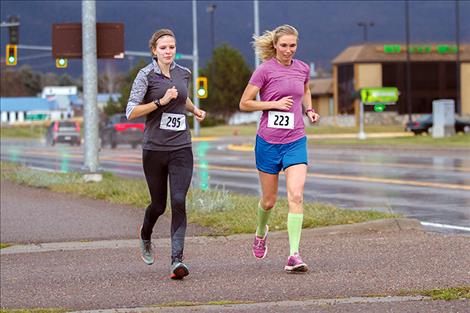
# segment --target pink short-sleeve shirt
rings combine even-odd
[[[309,81],[310,69],[308,65],[300,60],[294,59],[290,66],[284,66],[278,63],[275,58],[273,58],[262,63],[255,71],[250,79],[249,84],[256,86],[260,89],[260,101],[275,101],[287,96],[292,96],[293,100],[293,104],[289,111],[294,114],[294,125],[293,129],[268,128],[268,111],[263,111],[260,122],[257,134],[267,142],[275,144],[283,144],[295,141],[305,136],[305,128],[303,120],[303,113],[302,102],[305,84]]]

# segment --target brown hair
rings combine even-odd
[[[269,31],[265,31],[264,35],[258,36],[253,36],[254,41],[252,43],[256,53],[259,58],[263,61],[268,60],[276,56],[276,51],[274,46],[282,35],[293,35],[298,37],[298,32],[293,26],[287,25],[282,25],[273,30]]]
[[[165,36],[170,36],[174,38],[176,43],[176,38],[172,30],[168,29],[159,29],[152,35],[149,41],[149,47],[151,51],[151,52],[153,56],[153,49],[155,49],[157,45],[157,40],[162,37]]]

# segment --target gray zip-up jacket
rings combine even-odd
[[[143,145],[143,150],[166,151],[178,150],[182,148],[191,147],[191,136],[188,122],[185,114],[186,112],[185,105],[188,94],[188,85],[190,80],[191,74],[190,70],[173,62],[170,67],[170,74],[171,78],[163,75],[155,59],[150,64],[140,70],[134,81],[126,109],[126,116],[129,117],[134,108],[138,105],[148,103],[157,99],[161,99],[169,88],[175,86],[178,92],[178,97],[172,100],[166,105],[160,107],[150,113],[146,117]],[[166,121],[161,122],[163,113],[183,114],[185,118],[186,130],[179,130],[165,129],[164,125]]]

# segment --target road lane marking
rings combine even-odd
[[[458,230],[470,232],[470,227],[466,227],[453,225],[443,224],[436,223],[424,222],[420,221],[421,225],[426,226],[441,228],[453,229]]]
[[[393,168],[396,167],[401,168],[422,169],[445,170],[449,171],[470,172],[470,168],[466,167],[453,167],[437,166],[418,164],[411,164],[389,163],[366,162],[348,161],[328,160],[324,160],[318,159],[317,164],[323,163],[324,164],[352,164],[365,166],[369,165],[373,166],[377,166]],[[244,152],[253,151],[253,145],[238,145],[230,144],[228,146],[229,150],[235,151],[239,151]],[[39,151],[41,150],[33,152],[31,151],[26,152],[25,155],[35,155],[60,156],[59,152]],[[111,160],[115,161],[117,160],[130,161],[130,158],[135,158],[131,155],[127,157],[106,156],[104,155],[99,157],[101,161],[102,160]],[[68,152],[68,158],[83,158],[83,154],[75,152]],[[199,141],[208,141],[216,140],[215,137],[200,137],[203,138]],[[141,157],[135,157],[136,159],[141,160]],[[311,162],[315,163],[315,159]]]
[[[377,178],[361,176],[336,175],[324,174],[312,173],[308,173],[307,176],[312,177],[329,179],[338,180],[345,180],[367,182],[371,182],[387,184],[402,185],[406,185],[424,187],[438,188],[445,189],[470,190],[470,186],[459,185],[453,184],[439,183],[425,182],[405,180],[391,179]],[[224,170],[229,171],[250,172],[257,173],[258,171],[254,169],[245,168],[209,165],[208,168],[210,170]],[[194,165],[198,168],[198,163]]]
[[[396,167],[418,169],[432,169],[453,171],[457,171],[470,172],[470,168],[466,167],[452,167],[438,166],[418,164],[411,164],[389,163],[366,162],[348,161],[328,160],[324,160],[318,159],[319,163],[334,164],[346,164],[367,165],[387,167]],[[227,146],[228,150],[234,151],[245,152],[250,152],[254,151],[254,146],[246,144],[247,145],[241,145],[231,144]]]
[[[414,181],[407,180],[391,179],[377,178],[361,176],[335,175],[323,174],[318,174],[310,173],[306,175],[313,177],[330,179],[355,181],[370,182],[389,184],[400,185],[406,185],[424,187],[440,188],[445,189],[449,189],[470,190],[470,186],[452,184]]]

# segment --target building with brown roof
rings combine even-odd
[[[355,99],[359,89],[369,87],[397,87],[401,93],[397,105],[387,107],[387,111],[395,111],[399,114],[408,114],[406,87],[406,45],[398,44],[365,43],[360,45],[350,46],[343,51],[332,61],[333,67],[333,90],[334,114],[350,114],[355,112]],[[455,45],[431,43],[432,44],[410,44],[411,100],[411,113],[432,113],[432,101],[438,99],[456,99],[458,90],[460,94],[460,113],[456,106],[456,112],[466,115],[470,115],[470,44],[461,44],[459,49],[460,69],[460,83],[457,87],[457,49]]]
[[[316,112],[320,113],[320,116],[327,116],[334,115],[333,88],[333,81],[331,77],[325,78],[319,78],[311,79],[309,83],[312,99],[312,105]]]

